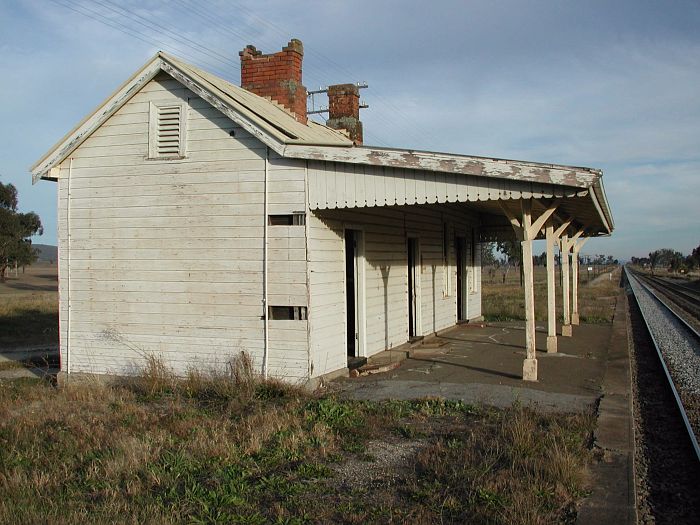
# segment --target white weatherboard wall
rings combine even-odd
[[[310,307],[309,311],[312,375],[316,376],[346,367],[346,329],[344,228],[363,230],[365,266],[366,357],[408,341],[408,310],[407,235],[418,237],[421,255],[421,334],[426,335],[456,324],[456,271],[454,237],[458,235],[470,239],[478,223],[478,215],[467,208],[432,206],[379,207],[316,211],[309,215],[309,239],[308,258]],[[480,317],[480,261],[477,255],[475,267],[470,267],[477,285],[469,296],[468,318]],[[448,223],[448,269],[450,286],[447,295],[443,262],[443,226]]]
[[[243,349],[251,354],[259,368],[263,349],[263,213],[265,146],[167,75],[162,74],[149,83],[72,154],[72,170],[68,159],[62,163],[59,178],[59,247],[61,358],[64,372],[67,366],[69,345],[71,372],[129,373],[142,364],[145,355],[159,356],[180,372],[192,367],[220,366]],[[305,226],[274,226],[269,229],[269,305],[307,306]],[[181,160],[148,160],[148,114],[150,102],[185,101],[187,110],[187,157]],[[270,374],[302,379],[309,376],[307,321],[270,321]],[[288,213],[305,210],[305,162],[283,159],[270,151],[269,180],[269,213]]]

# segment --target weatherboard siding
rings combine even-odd
[[[72,153],[72,160],[63,161],[59,177],[59,254],[62,369],[66,370],[69,341],[71,372],[124,374],[136,371],[148,355],[160,356],[179,373],[193,367],[220,366],[243,349],[251,354],[258,369],[263,356],[263,257],[265,145],[166,75],[158,75]],[[308,306],[305,227],[301,226],[275,226],[269,228],[269,305]],[[149,102],[186,102],[187,152],[183,160],[148,160]],[[271,375],[302,379],[308,377],[308,321],[270,321],[269,368]],[[270,151],[268,192],[269,214],[305,210],[305,161],[283,159]]]
[[[365,355],[370,356],[408,341],[408,311],[407,236],[418,236],[421,253],[421,334],[426,335],[454,325],[456,321],[456,271],[454,235],[469,236],[478,224],[478,215],[466,209],[460,210],[453,207],[394,206],[343,210],[326,210],[311,213],[309,217],[309,296],[310,346],[313,376],[321,375],[346,366],[346,327],[344,229],[358,229],[363,231],[365,287]],[[468,318],[480,317],[480,286],[468,298]],[[449,290],[445,284],[446,273],[443,264],[443,226],[446,222],[449,228],[448,255]],[[478,272],[480,261],[476,258],[477,267],[469,267],[468,272]]]
[[[347,367],[345,347],[344,262],[343,231],[341,222],[334,220],[327,220],[310,213],[307,218],[308,226],[308,255],[309,309],[308,313],[310,328],[309,342],[310,346],[310,368],[314,377]]]

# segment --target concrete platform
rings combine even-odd
[[[599,461],[593,465],[592,471],[595,481],[591,495],[585,500],[578,513],[577,525],[620,525],[637,523],[636,498],[634,464],[634,452],[635,444],[633,423],[631,377],[628,332],[628,304],[626,294],[622,290],[618,297],[605,371],[602,396],[599,408],[597,426],[595,433],[595,444],[599,451]]]
[[[538,382],[526,382],[521,379],[524,354],[525,333],[523,323],[491,323],[484,327],[459,325],[441,334],[424,340],[423,344],[401,347],[370,358],[368,365],[386,364],[401,361],[400,366],[385,374],[338,380],[343,397],[358,399],[410,399],[435,396],[472,402],[481,402],[497,406],[509,406],[515,401],[527,404],[536,404],[542,409],[567,411],[578,410],[596,403],[600,395],[611,328],[609,324],[574,326],[574,338],[559,337],[559,353],[546,353],[546,331],[544,326],[537,326]]]

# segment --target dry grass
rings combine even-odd
[[[516,406],[508,410],[490,413],[481,424],[453,431],[419,454],[417,467],[422,473],[423,482],[437,480],[444,488],[442,492],[432,494],[432,503],[437,508],[439,504],[441,520],[456,523],[510,523],[539,524],[564,522],[575,519],[575,503],[590,482],[587,466],[587,436],[593,421],[592,415],[584,414],[569,416],[542,416],[522,407]]]
[[[0,382],[0,523],[114,523],[387,523],[557,523],[571,520],[574,502],[587,488],[588,443],[594,420],[590,415],[542,415],[518,406],[504,412],[435,399],[409,402],[354,402],[314,395],[282,383],[257,379],[244,355],[220,372],[193,372],[179,379],[159,361],[150,359],[141,376],[115,384],[71,384],[58,389],[41,382]],[[340,473],[345,462],[383,463],[371,451],[400,449],[411,446],[404,462],[388,461],[388,469],[354,469],[362,475],[380,472],[380,479],[366,479],[369,489],[355,490]],[[372,449],[367,444],[387,444]]]
[[[493,321],[520,320],[525,319],[524,291],[519,285],[517,272],[512,272],[505,284],[495,281],[491,283],[484,281],[482,292],[482,312],[486,319]],[[612,280],[602,279],[589,284],[584,281],[579,286],[579,314],[582,322],[592,323],[611,322],[615,307],[615,302],[618,290],[619,270],[616,270]],[[536,321],[547,321],[547,297],[546,276],[543,269],[535,274],[535,307]],[[562,319],[561,291],[557,283],[557,292],[556,303],[558,320]]]

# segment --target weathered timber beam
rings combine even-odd
[[[499,205],[511,224],[515,232],[517,239],[521,241],[524,237],[524,229],[522,223],[508,207],[505,203],[499,201]]]
[[[568,229],[572,222],[572,218],[568,218],[555,230],[554,230],[553,234],[555,239],[559,239],[566,230]]]
[[[560,200],[556,200],[550,204],[544,212],[535,220],[531,226],[531,231],[529,234],[530,238],[535,238],[540,230],[549,219],[553,215],[557,209],[559,205]]]
[[[570,249],[570,245],[569,238],[567,233],[563,233],[560,240],[561,267],[562,281],[562,305],[563,315],[562,336],[567,337],[571,337],[572,333],[570,318],[570,274],[569,270],[570,264],[570,259],[569,255]]]

